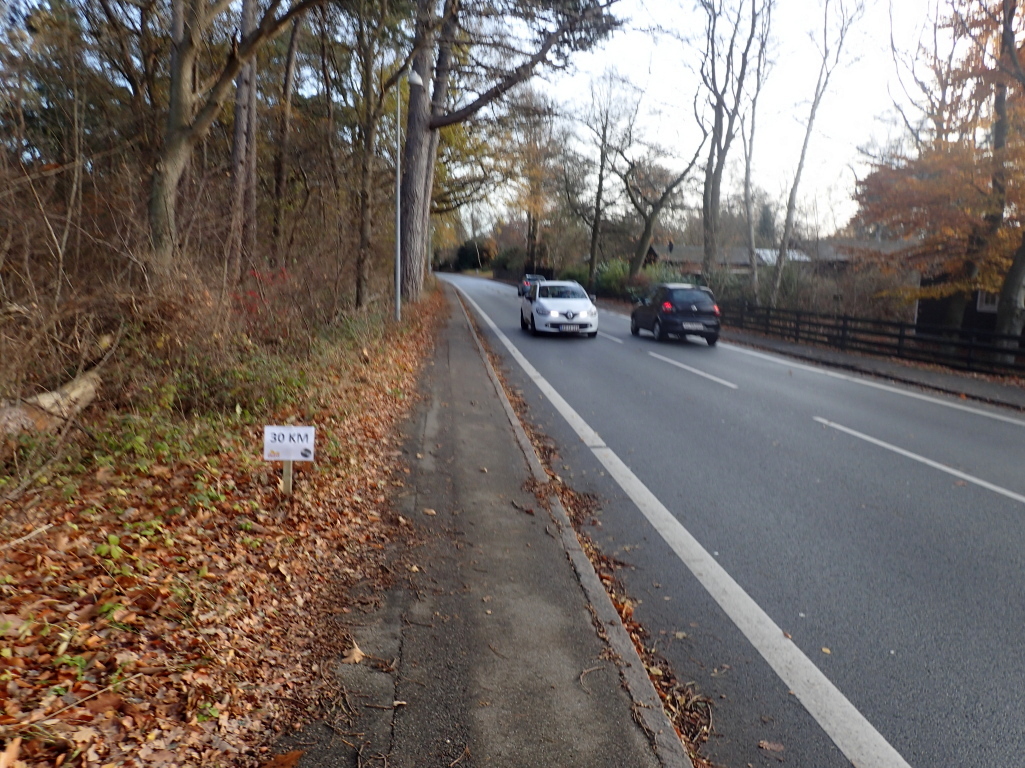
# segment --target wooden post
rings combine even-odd
[[[293,477],[293,461],[286,461],[283,462],[283,479],[282,486],[284,495],[289,497],[292,493]]]

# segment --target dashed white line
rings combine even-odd
[[[820,417],[814,417],[815,421],[823,425],[918,462],[1021,503],[1025,504],[1025,496],[948,466],[873,437]]]
[[[849,382],[906,397],[1018,426],[1025,427],[1025,420],[999,413],[945,400],[917,392],[880,383],[872,380],[795,362],[789,359],[751,350],[732,344],[723,345],[727,349],[779,365]]]
[[[649,352],[649,355],[659,360],[687,371],[698,376],[702,377],[735,390],[739,387],[735,384],[700,370],[653,352]]]

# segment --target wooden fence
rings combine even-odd
[[[940,327],[791,310],[736,305],[721,305],[723,324],[739,329],[752,331],[798,343],[814,344],[848,351],[941,365],[962,370],[1001,375],[1025,375],[1025,345],[1022,338],[975,330],[955,330]]]

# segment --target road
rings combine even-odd
[[[714,733],[705,753],[723,766],[849,766],[1020,765],[1025,751],[1025,657],[1021,633],[1025,625],[1025,416],[831,371],[723,342],[712,349],[699,340],[658,344],[649,334],[631,337],[628,318],[603,311],[598,339],[533,337],[519,329],[516,288],[465,276],[444,276],[463,291],[513,387],[523,392],[532,422],[559,445],[558,471],[572,487],[602,499],[591,533],[603,550],[630,565],[621,572],[628,594],[640,601],[635,613],[678,673],[714,702]]]

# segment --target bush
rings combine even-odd
[[[588,266],[585,264],[577,264],[564,267],[559,271],[558,279],[563,280],[570,280],[575,281],[586,287],[588,280]]]
[[[612,261],[602,262],[597,265],[595,280],[595,292],[602,296],[612,298],[631,298],[627,291],[627,283],[629,275],[629,265],[625,260],[617,259]]]
[[[515,246],[502,251],[493,259],[492,266],[497,269],[505,269],[516,272],[522,273],[525,264],[526,254],[522,247]]]

